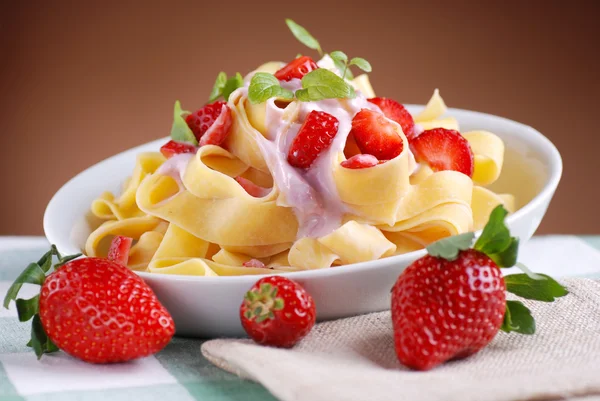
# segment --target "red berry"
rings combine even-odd
[[[308,116],[301,127],[290,148],[288,155],[288,161],[290,165],[300,168],[308,168],[314,162],[321,152],[329,147],[338,130],[339,122],[335,117],[327,113],[313,110]]]
[[[175,331],[174,323],[169,313],[160,303],[151,289],[141,278],[127,268],[114,262],[99,258],[83,258],[68,263],[48,276],[41,289],[39,308],[41,323],[48,336],[56,346],[71,355],[87,362],[98,363],[122,362],[156,353],[168,344]]]
[[[375,156],[379,160],[387,160],[392,159],[399,155],[403,149],[403,143],[400,136],[394,127],[394,125],[387,120],[384,115],[378,112],[367,109],[364,109],[355,115],[352,121],[352,134],[361,152]]]
[[[341,166],[346,168],[353,169],[361,169],[365,168],[372,167],[379,164],[378,160],[375,156],[367,154],[358,154],[354,156],[342,162],[341,161]]]
[[[160,151],[166,158],[170,158],[176,155],[186,153],[196,153],[197,149],[194,145],[187,143],[183,142],[179,142],[171,140],[161,147]]]
[[[474,155],[468,142],[458,131],[441,128],[435,129],[427,130],[422,133],[411,142],[411,148],[417,161],[427,163],[434,171],[451,170],[459,171],[472,178],[474,167]]]
[[[113,261],[122,265],[127,266],[128,261],[129,257],[129,253],[132,243],[133,239],[129,237],[121,236],[115,236],[112,241],[108,253],[107,260]]]
[[[505,284],[500,269],[487,255],[471,249],[460,253],[454,262],[428,255],[419,259],[409,266],[399,277],[392,290],[391,308],[396,354],[401,363],[409,367],[420,370],[428,370],[448,360],[466,357],[477,352],[488,344],[495,336],[502,324],[505,311]]]
[[[412,140],[415,136],[414,128],[415,124],[412,116],[403,105],[389,98],[375,97],[367,100],[378,106],[386,117],[396,122],[401,126],[404,133],[408,140]]]
[[[265,264],[259,260],[255,259],[250,259],[250,260],[243,263],[244,268],[245,267],[260,268],[265,268]]]
[[[248,194],[254,197],[260,198],[266,196],[270,191],[270,189],[261,187],[249,180],[238,175],[235,179],[245,190]]]
[[[222,144],[228,135],[232,122],[232,117],[230,109],[224,101],[217,101],[202,108],[186,117],[186,122],[198,141],[200,146],[209,144],[218,146]]]
[[[274,73],[275,77],[279,80],[285,81],[289,81],[294,78],[301,79],[305,75],[310,72],[319,68],[315,62],[309,56],[303,56],[295,59],[279,70]]]
[[[287,278],[280,276],[270,276],[261,279],[248,291],[240,308],[240,317],[242,325],[249,336],[256,342],[260,344],[288,348],[293,346],[310,332],[315,323],[316,317],[316,311],[314,302],[312,298],[301,285]]]

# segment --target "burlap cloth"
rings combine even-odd
[[[318,324],[308,336],[291,351],[255,345],[248,340],[222,339],[209,341],[203,344],[202,352],[205,357],[221,368],[264,385],[275,397],[287,401],[398,401],[409,400],[432,401],[436,400],[479,401],[575,399],[580,400],[600,400],[600,282],[586,279],[562,279],[562,283],[568,287],[571,294],[552,303],[523,301],[532,311],[537,323],[537,333],[533,336],[499,333],[490,345],[477,354],[464,360],[448,363],[428,372],[409,371],[397,361],[394,351],[392,326],[389,312],[382,312]]]

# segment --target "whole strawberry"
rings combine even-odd
[[[53,254],[59,255],[54,248],[40,262],[31,264],[9,290],[4,305],[15,299],[23,282],[41,284],[40,295],[29,300],[16,299],[20,321],[25,321],[33,317],[32,339],[30,343],[38,356],[61,349],[67,353],[86,362],[97,363],[123,362],[156,353],[167,345],[174,334],[174,323],[169,313],[160,303],[153,292],[141,278],[121,264],[101,258],[84,258],[71,261],[59,267],[46,277],[45,273],[49,270]],[[22,280],[24,276],[35,277],[31,282]]]
[[[310,294],[296,282],[281,276],[270,276],[261,279],[247,292],[240,308],[240,317],[243,328],[254,341],[260,344],[288,348],[293,346],[310,332],[315,323],[316,317],[316,311],[314,302]]]
[[[508,275],[504,279],[500,268],[515,266],[518,248],[518,239],[511,236],[504,222],[507,211],[499,205],[491,214],[488,223],[472,249],[473,233],[468,233],[440,240],[427,248],[429,255],[422,257],[409,266],[398,278],[392,290],[391,309],[396,354],[401,363],[414,369],[427,370],[449,360],[467,357],[477,352],[490,343],[500,329],[507,332],[515,331],[524,334],[534,334],[535,324],[529,310],[519,301],[506,301],[505,291],[507,290],[525,298],[549,302],[567,294],[566,290],[550,277],[531,273]]]

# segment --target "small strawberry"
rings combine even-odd
[[[507,213],[501,205],[493,210],[488,223],[471,250],[474,233],[467,233],[440,240],[427,247],[429,254],[412,263],[398,278],[392,290],[391,308],[396,354],[401,363],[418,370],[428,370],[448,360],[463,358],[476,353],[490,342],[500,329],[507,332],[515,331],[524,334],[534,334],[535,324],[529,310],[519,301],[506,301],[505,289],[526,298],[549,302],[568,293],[564,288],[548,276],[520,274],[503,277],[500,267],[510,267],[516,264],[518,239],[511,236],[503,221]]]
[[[378,160],[375,156],[368,154],[357,154],[346,160],[341,162],[341,166],[345,168],[354,169],[361,169],[365,168],[372,167],[379,164]]]
[[[403,105],[389,98],[378,97],[369,99],[368,101],[378,106],[386,117],[396,122],[401,126],[404,133],[408,140],[412,140],[415,136],[414,128],[415,124],[412,116]]]
[[[294,167],[301,168],[309,168],[319,155],[323,151],[329,147],[338,131],[339,121],[333,116],[327,113],[313,110],[307,117],[293,141],[288,153],[288,163]]]
[[[399,155],[403,149],[403,143],[400,136],[392,124],[381,113],[367,109],[363,109],[355,115],[352,121],[352,134],[361,152],[375,156],[379,160],[387,160],[392,159]]]
[[[16,300],[20,321],[26,321],[32,318],[32,338],[29,344],[40,359],[43,354],[60,350],[89,363],[106,363],[123,362],[156,353],[166,346],[174,334],[175,328],[170,314],[160,303],[153,292],[140,277],[123,265],[102,258],[84,258],[73,260],[77,255],[63,258],[54,247],[36,263],[31,263],[10,288],[4,300],[4,306],[8,308],[10,301]],[[40,296],[27,300],[15,299],[24,282],[41,285]],[[53,255],[59,257],[59,264],[55,266],[55,271],[46,276],[51,267]]]
[[[266,196],[272,190],[257,185],[251,181],[238,175],[235,179],[244,189],[248,194],[254,197],[260,198]]]
[[[123,236],[115,236],[112,241],[109,249],[107,259],[113,261],[122,265],[127,266],[128,261],[129,257],[129,253],[133,240],[132,238]]]
[[[167,158],[170,158],[176,155],[186,153],[196,153],[197,149],[194,145],[184,142],[179,142],[171,140],[160,148],[160,152]]]
[[[299,284],[285,277],[279,276],[270,276],[258,280],[255,284],[246,294],[240,308],[240,317],[243,328],[254,341],[260,344],[288,348],[293,346],[310,332],[315,323],[316,317],[316,311],[314,302],[310,294]]]
[[[451,170],[458,171],[472,177],[474,168],[474,155],[468,142],[458,131],[441,128],[434,128],[436,129],[427,130],[411,141],[411,148],[417,161],[427,163],[434,171]]]
[[[186,117],[186,122],[201,146],[209,144],[218,146],[222,144],[229,133],[232,123],[232,116],[231,111],[226,102],[218,101],[207,105]]]
[[[302,56],[295,59],[279,70],[274,73],[275,77],[279,80],[285,81],[289,81],[294,78],[301,79],[305,75],[310,72],[318,68],[317,64],[311,58],[307,56]]]

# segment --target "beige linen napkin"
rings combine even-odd
[[[499,333],[490,345],[477,354],[464,360],[451,362],[428,372],[409,371],[397,361],[394,351],[390,312],[382,312],[318,324],[306,338],[292,350],[287,350],[258,346],[248,340],[224,339],[207,341],[202,347],[202,354],[216,365],[239,376],[259,382],[278,398],[285,401],[413,401],[455,400],[459,401],[550,400],[581,397],[587,401],[600,397],[600,282],[584,279],[563,279],[562,283],[568,287],[571,294],[552,303],[532,302],[524,301],[532,311],[537,323],[537,333],[533,336]]]

